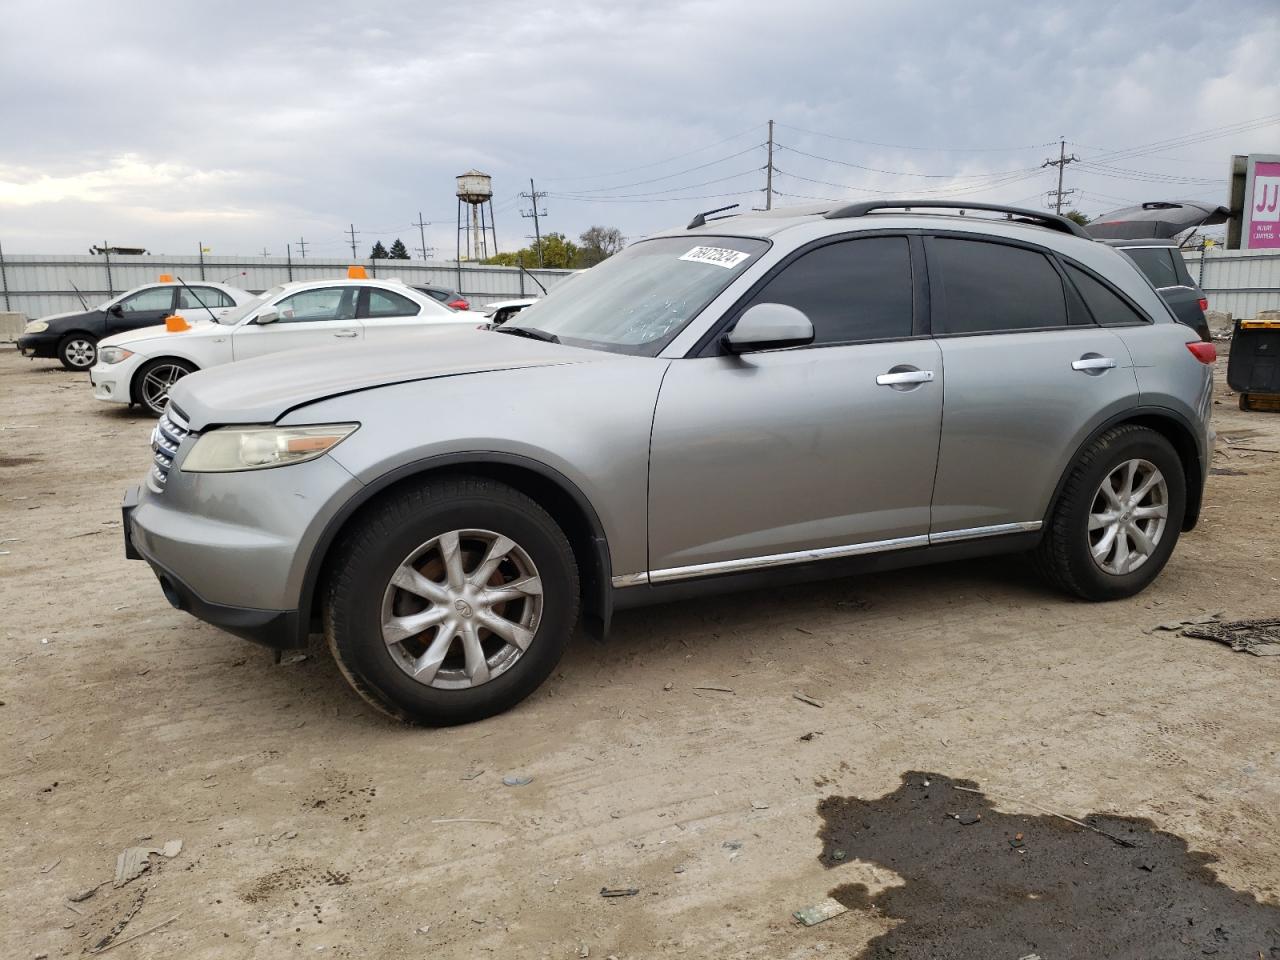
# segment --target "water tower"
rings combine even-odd
[[[459,262],[463,259],[481,261],[491,255],[488,238],[492,236],[492,253],[498,253],[492,203],[492,185],[490,176],[473,169],[456,177],[457,213],[457,255]],[[488,217],[486,222],[486,206],[488,210]]]

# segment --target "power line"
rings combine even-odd
[[[1280,114],[1273,114],[1221,126],[1193,132],[1174,138],[1113,150],[1100,156],[1089,158],[1094,161],[1111,161],[1120,160],[1157,153],[1163,150],[1177,148],[1267,127],[1280,123]]]
[[[543,193],[542,196],[550,196],[557,199],[577,199],[581,200],[602,199],[630,199],[653,196],[658,196],[719,183],[750,175],[758,175],[761,168],[752,168],[735,174],[696,183],[686,184],[661,190],[632,194],[601,196],[576,194]]]
[[[776,149],[797,154],[808,158],[866,171],[888,175],[929,179],[982,179],[1027,171],[1035,168],[1020,168],[1015,170],[1001,171],[983,174],[930,174],[882,169],[806,152],[784,145],[778,145]]]
[[[892,149],[932,152],[1015,152],[1023,150],[1038,149],[1054,144],[1051,142],[1010,147],[935,147],[887,143],[841,136],[779,123],[779,127],[814,136],[846,142]]]
[[[605,187],[574,190],[568,191],[580,195],[599,193],[609,193],[618,189],[623,189],[655,183],[692,173],[744,155],[758,149],[766,144],[760,142],[736,153],[668,174],[640,181],[621,184],[615,184]]]
[[[1032,168],[1015,176],[1003,176],[984,182],[961,184],[945,187],[921,189],[913,192],[919,195],[957,196],[986,190],[1026,180],[1039,175],[1039,168]],[[778,174],[807,182],[853,192],[871,193],[883,196],[901,196],[903,191],[899,189],[890,190],[845,184],[808,177],[779,169]]]
[[[739,133],[696,149],[657,161],[617,171],[606,173],[572,176],[550,177],[543,179],[549,182],[561,182],[569,180],[598,179],[602,177],[617,176],[655,167],[694,155],[740,138],[758,130],[758,124]]]

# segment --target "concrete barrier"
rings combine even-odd
[[[10,343],[16,340],[21,333],[27,321],[25,314],[17,312],[6,312],[0,311],[0,342],[6,342]]]

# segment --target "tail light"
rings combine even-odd
[[[1212,364],[1217,360],[1216,346],[1211,342],[1207,342],[1198,340],[1185,343],[1188,349],[1197,358],[1197,360],[1204,364]]]
[[[463,299],[459,298],[448,302],[447,305],[456,310],[469,310],[469,302]]]
[[[1201,297],[1198,302],[1200,308],[1203,312],[1207,312],[1209,303],[1207,297]]]

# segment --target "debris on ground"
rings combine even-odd
[[[757,800],[751,800],[750,805],[752,810],[760,811],[769,809],[769,804],[765,802]]]
[[[182,850],[182,840],[167,841],[162,848],[136,846],[127,848],[118,856],[114,883],[115,887],[123,886],[136,878],[150,868],[150,855],[160,855],[168,859],[175,858]]]
[[[175,914],[169,918],[123,940],[116,941],[104,946],[100,945],[89,951],[90,954],[104,953],[113,948],[133,941],[150,934],[164,927],[178,919],[181,914]]]
[[[101,883],[96,885],[88,887],[73,894],[68,897],[71,902],[78,903],[87,900],[96,894],[97,890],[102,885]]]
[[[1218,620],[1222,613],[1218,613],[1198,615],[1180,620],[1161,623],[1152,628],[1152,632],[1161,631],[1176,632],[1188,626],[1200,625],[1212,623]]]
[[[981,814],[973,811],[962,811],[964,812],[950,814],[951,817],[963,825],[970,825],[978,822],[982,819]]]
[[[1269,618],[1216,623],[1198,624],[1183,630],[1183,636],[1212,640],[1228,645],[1234,652],[1245,652],[1258,656],[1280,656],[1280,618]]]
[[[828,897],[818,903],[794,912],[795,919],[805,926],[813,926],[840,915],[846,912],[848,908],[832,898]]]
[[[533,777],[529,776],[508,775],[503,777],[502,781],[505,786],[514,787],[528,785],[533,781]]]
[[[802,693],[797,692],[793,694],[794,698],[800,701],[818,708],[823,708],[824,706],[823,702]]]
[[[87,950],[90,954],[103,952],[108,949],[142,907],[146,898],[147,888],[143,886],[125,912],[116,922],[107,933]]]
[[[815,737],[821,735],[822,731],[811,731],[800,736],[798,740],[807,742],[812,741]]]
[[[629,897],[638,895],[639,889],[634,887],[624,888],[615,888],[601,887],[599,896],[606,898],[614,898]]]
[[[716,686],[695,686],[690,689],[697,691],[707,691],[733,694],[736,692],[731,688]]]
[[[282,666],[289,666],[301,663],[308,659],[308,654],[296,651],[281,654],[277,661],[277,665]]]

